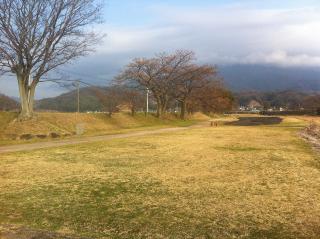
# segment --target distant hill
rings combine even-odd
[[[77,109],[77,91],[74,90],[56,97],[43,99],[36,101],[36,108],[39,110],[46,110],[66,112],[75,112]],[[100,111],[102,110],[102,106],[98,99],[96,97],[93,88],[87,87],[88,88],[84,88],[80,89],[80,110],[81,112],[92,111]]]
[[[19,103],[13,99],[3,94],[0,94],[0,110],[3,111],[11,110],[15,110],[19,108]]]
[[[223,66],[219,66],[219,70],[220,74],[225,80],[226,85],[236,92],[243,91],[260,91],[264,92],[292,90],[293,91],[320,91],[320,68],[285,67],[279,67],[267,65],[225,65]]]
[[[248,101],[255,100],[269,106],[274,107],[284,106],[291,107],[298,107],[307,95],[313,95],[320,92],[320,68],[286,67],[280,67],[268,65],[218,65],[219,73],[224,79],[226,86],[230,88],[235,94],[240,105],[246,105]],[[76,91],[71,91],[57,97],[39,100],[36,104],[37,109],[70,112],[76,111],[77,107],[76,101],[77,97]],[[80,94],[80,109],[82,112],[89,111],[101,111],[103,108],[96,96],[93,89],[89,87],[81,89]]]
[[[241,92],[235,93],[235,97],[237,102],[239,106],[248,106],[251,101],[257,102],[263,106],[267,108],[277,108],[284,107],[291,110],[298,109],[302,107],[305,101],[309,96],[314,95],[309,93],[294,91],[290,91],[268,92],[248,91],[246,92]]]

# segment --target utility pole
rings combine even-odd
[[[77,113],[80,113],[80,82],[78,81],[76,81],[77,93]]]
[[[80,108],[80,81],[78,80],[77,79],[74,83],[74,84],[77,89],[77,105],[76,122],[76,135],[82,135],[84,131],[84,129],[82,125],[82,124],[79,123],[79,120],[80,116],[79,118]]]
[[[146,112],[148,115],[149,111],[149,90],[147,87],[147,94],[146,107]]]

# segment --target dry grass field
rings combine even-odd
[[[294,118],[286,118],[282,123],[274,125],[246,126],[226,126],[199,128],[178,132],[104,142],[23,153],[0,155],[0,225],[20,225],[24,227],[92,238],[245,238],[316,238],[320,238],[320,162],[318,156],[307,143],[298,137],[297,132],[305,125],[304,121]]]
[[[316,116],[296,116],[297,119],[300,119],[305,121],[309,123],[313,123],[320,124],[320,117]]]

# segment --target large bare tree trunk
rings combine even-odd
[[[135,107],[131,107],[131,116],[135,116],[135,111],[136,113]]]
[[[29,90],[28,100],[29,110],[29,111],[31,115],[31,117],[33,117],[34,109],[34,101],[36,86],[36,84],[32,84],[29,88],[28,90]]]
[[[160,118],[165,114],[167,108],[167,104],[164,102],[160,100],[159,103],[157,100],[157,117]]]
[[[156,99],[157,105],[157,110],[156,117],[159,118],[160,118],[161,114],[161,106],[160,99],[158,98]]]
[[[159,96],[158,98],[157,96],[157,117],[160,118],[166,113],[167,107],[167,101],[168,103],[167,97],[163,96]]]
[[[161,117],[162,116],[166,113],[167,105],[165,102],[162,102],[161,105],[161,111],[160,109],[161,113]]]
[[[34,99],[36,84],[31,84],[29,87],[28,80],[28,76],[22,75],[18,75],[17,78],[18,78],[18,82],[20,99],[21,109],[19,117],[20,120],[27,120],[32,118],[33,116]]]
[[[167,109],[168,99],[166,96],[158,96],[160,97],[156,97],[157,107],[157,112],[156,116],[159,118],[160,118],[165,114]]]
[[[186,101],[181,101],[183,102],[180,102],[181,107],[180,116],[181,119],[184,120],[186,119],[187,107]]]

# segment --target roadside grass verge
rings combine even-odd
[[[31,228],[48,230],[95,238],[320,238],[320,169],[313,164],[319,159],[308,144],[296,136],[303,124],[298,119],[286,118],[280,125],[244,127],[236,126],[228,126],[200,128],[185,131],[133,138],[29,152],[1,155],[0,166],[0,223],[24,225]]]

